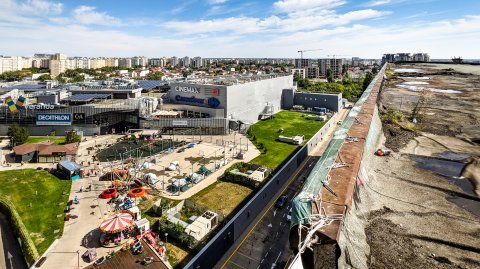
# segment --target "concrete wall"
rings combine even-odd
[[[307,108],[312,108],[316,107],[325,108],[329,109],[329,110],[338,112],[342,107],[342,93],[336,94],[310,93],[302,92],[296,92],[294,96],[294,105],[301,105]]]
[[[247,228],[255,218],[268,204],[274,198],[277,193],[286,182],[295,172],[306,158],[310,152],[318,142],[322,140],[326,133],[326,128],[322,128],[313,136],[311,140],[301,148],[297,152],[253,197],[236,215],[231,218],[228,222],[207,244],[198,254],[194,256],[184,268],[190,269],[205,268],[213,268],[222,257]],[[333,121],[326,124],[333,124]]]
[[[331,119],[329,119],[323,127],[307,142],[306,147],[308,148],[308,152],[310,152],[322,141],[325,136],[326,132],[334,125],[336,124],[336,121],[338,117],[338,113],[334,113],[334,114]]]
[[[364,269],[370,268],[367,263],[370,252],[370,248],[366,241],[366,237],[364,228],[366,224],[366,220],[361,217],[365,215],[373,202],[373,198],[368,196],[356,180],[353,196],[351,208],[344,217],[344,224],[339,234],[338,245],[341,250],[341,254],[338,260],[339,268],[347,268],[351,267],[355,268]],[[372,179],[376,176],[370,167],[369,163],[373,162],[374,154],[371,154],[380,143],[383,136],[382,124],[376,107],[366,140],[364,150],[367,154],[363,154],[359,171],[359,175],[362,179],[367,181]]]
[[[227,96],[226,117],[242,121],[248,123],[253,123],[259,120],[259,116],[265,109],[267,105],[272,105],[274,114],[281,109],[282,96],[283,90],[293,87],[293,75],[285,76],[268,79],[265,79],[247,83],[234,85],[227,88]]]
[[[292,89],[287,89],[283,90],[282,101],[282,108],[285,109],[292,109],[294,105],[294,97],[295,91],[292,87]]]

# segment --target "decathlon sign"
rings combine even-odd
[[[72,121],[72,114],[63,114],[43,113],[38,113],[40,114],[36,114],[36,125],[71,125]]]
[[[175,90],[179,92],[192,93],[199,94],[200,92],[199,88],[194,87],[182,86],[184,87],[180,86],[177,86],[176,85]]]

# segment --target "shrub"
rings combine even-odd
[[[190,249],[194,249],[195,247],[198,243],[193,237],[188,234],[184,232],[184,228],[179,224],[176,224],[169,221],[165,215],[158,220],[158,231],[162,234],[166,232],[167,233],[169,238],[176,242],[181,246]]]
[[[415,124],[408,122],[410,123],[405,124],[402,128],[405,130],[412,132],[416,132],[417,130],[417,128]]]
[[[393,108],[388,108],[386,113],[382,116],[383,120],[389,123],[393,124],[397,124],[402,121],[404,120],[404,116],[402,112]]]
[[[20,237],[22,242],[21,248],[26,260],[29,265],[33,264],[40,256],[36,247],[33,241],[20,216],[15,208],[11,202],[7,199],[0,197],[0,211],[4,213],[7,217],[12,226],[13,233],[18,237]]]

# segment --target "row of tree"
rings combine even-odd
[[[357,81],[353,81],[346,72],[343,75],[341,82],[335,82],[333,77],[333,73],[329,68],[327,71],[327,82],[320,82],[312,83],[309,79],[300,77],[300,75],[296,72],[294,79],[297,83],[298,88],[304,90],[317,92],[332,93],[342,93],[342,96],[350,101],[353,101],[359,97],[368,86],[374,78],[374,74],[370,71],[366,73],[365,77],[360,77]]]
[[[0,81],[20,81],[28,77],[30,77],[34,74],[43,73],[49,73],[49,69],[33,68],[25,68],[25,69],[14,71],[7,71],[0,74]]]

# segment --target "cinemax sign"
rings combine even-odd
[[[184,86],[185,87],[180,86],[176,86],[175,89],[175,90],[179,92],[192,93],[196,93],[196,94],[200,93],[199,88]]]
[[[40,113],[36,114],[36,125],[71,125],[72,121],[72,114],[66,113],[68,114],[64,114],[44,113]]]

